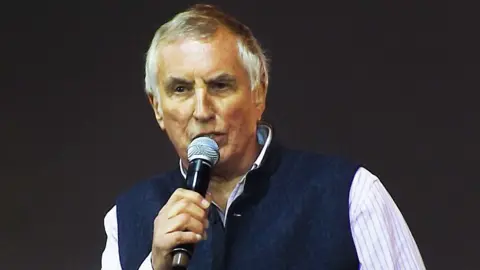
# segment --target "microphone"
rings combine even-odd
[[[205,197],[209,185],[211,168],[217,163],[220,157],[218,144],[214,140],[208,137],[197,137],[188,145],[187,152],[189,164],[186,179],[187,185],[187,189],[194,191]],[[176,247],[172,251],[172,267],[176,270],[186,269],[193,254],[194,250],[194,244],[183,244]]]

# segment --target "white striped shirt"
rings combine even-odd
[[[400,211],[387,191],[378,178],[365,168],[360,167],[354,176],[349,195],[349,215],[352,234],[360,265],[360,270],[409,270],[426,269],[419,250],[407,224]],[[118,238],[116,208],[115,206],[106,214],[104,222],[107,238],[106,245],[102,257],[102,270],[121,270],[118,248]],[[271,131],[268,129],[259,134],[259,142],[264,146],[252,169],[260,166],[264,153],[271,140]],[[225,214],[219,210],[224,224],[226,215],[231,204],[243,191],[245,176],[237,185],[228,200]],[[150,261],[152,255],[149,254],[138,270],[153,270]],[[183,169],[181,173],[185,176]]]

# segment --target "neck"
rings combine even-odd
[[[235,187],[245,174],[250,170],[260,151],[261,147],[257,142],[256,139],[247,147],[246,151],[242,152],[242,155],[225,164],[217,169],[212,174],[209,187],[209,191],[212,195],[213,201],[220,207],[225,210],[227,203],[229,197]],[[226,168],[224,171],[221,167]]]

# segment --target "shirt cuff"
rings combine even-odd
[[[153,270],[153,266],[151,260],[151,253],[149,253],[149,254],[141,265],[139,269],[140,270]]]

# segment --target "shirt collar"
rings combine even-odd
[[[262,149],[256,159],[251,168],[251,170],[253,170],[259,168],[263,161],[265,156],[265,154],[272,140],[272,131],[270,126],[266,124],[259,124],[257,130],[257,141],[262,147]],[[182,164],[181,158],[179,161],[181,174],[182,174],[185,179],[186,177],[186,171]]]

